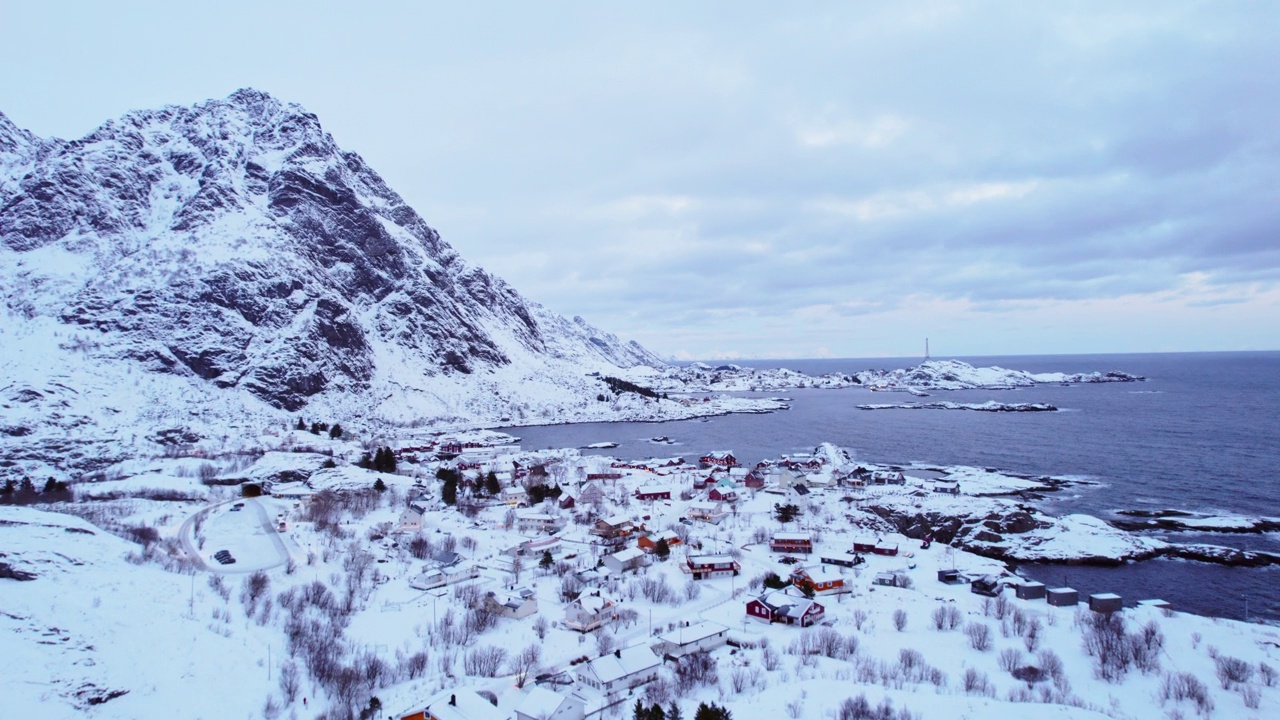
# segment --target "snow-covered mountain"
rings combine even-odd
[[[524,298],[500,279],[466,262],[356,154],[340,149],[313,114],[254,89],[191,106],[131,112],[74,141],[39,138],[0,115],[0,277],[6,315],[0,336],[0,437],[38,439],[75,455],[77,441],[192,427],[197,434],[294,413],[329,418],[365,417],[407,422],[445,418],[488,420],[573,414],[606,388],[589,373],[663,364],[655,355],[575,318],[568,320]]]

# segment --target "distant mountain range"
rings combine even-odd
[[[90,452],[75,443],[159,433],[229,434],[292,414],[331,420],[356,417],[407,423],[452,419],[482,421],[596,418],[601,374],[664,363],[644,348],[527,300],[500,279],[465,261],[356,154],[340,149],[311,112],[245,88],[220,101],[131,112],[78,140],[42,139],[0,116],[0,274],[6,318],[0,331],[0,439],[54,442],[62,453]]]

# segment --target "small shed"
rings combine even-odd
[[[1078,602],[1078,593],[1075,589],[1067,587],[1047,589],[1046,596],[1049,605],[1060,607],[1066,607],[1075,606]]]
[[[1035,581],[1025,581],[1015,586],[1016,597],[1020,599],[1027,600],[1044,599],[1046,596],[1046,587],[1043,583]]]
[[[1097,593],[1089,595],[1088,604],[1091,611],[1103,613],[1110,613],[1122,610],[1123,606],[1122,597],[1113,593]]]
[[[937,571],[937,578],[939,582],[950,585],[957,584],[961,584],[965,582],[957,569],[941,569]]]

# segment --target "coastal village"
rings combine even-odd
[[[176,604],[243,646],[236,654],[268,669],[269,685],[250,671],[236,682],[263,689],[267,717],[385,717],[397,720],[566,720],[672,716],[905,717],[1013,716],[1015,703],[1052,707],[1056,717],[1191,717],[1265,717],[1280,707],[1275,681],[1280,632],[1266,626],[1186,615],[1157,598],[1122,597],[1103,588],[1060,588],[1013,575],[1004,561],[961,549],[955,521],[965,506],[990,519],[966,537],[979,547],[1002,532],[1026,536],[1018,550],[1082,557],[1133,551],[1125,532],[1075,518],[1002,529],[1022,508],[1008,498],[1046,483],[975,468],[894,467],[860,462],[833,444],[769,459],[747,460],[726,449],[708,449],[695,456],[626,461],[570,449],[526,451],[513,436],[491,431],[422,433],[367,449],[314,427],[277,434],[277,447],[244,466],[215,470],[207,458],[176,458],[120,468],[119,477],[81,485],[86,505],[127,507],[132,521],[155,530],[150,561],[192,575],[190,597]],[[33,510],[9,508],[5,524],[35,523]],[[146,702],[146,692],[135,688],[112,703]],[[885,508],[914,507],[911,526]],[[918,522],[946,516],[951,527]],[[992,503],[1014,510],[993,516]]]

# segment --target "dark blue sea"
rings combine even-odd
[[[812,447],[825,440],[850,449],[860,459],[874,462],[956,464],[995,468],[1018,473],[1077,476],[1099,483],[1072,487],[1039,503],[1050,514],[1089,513],[1110,520],[1119,509],[1174,509],[1280,518],[1280,352],[960,357],[975,366],[994,365],[1033,372],[1081,372],[1121,370],[1146,376],[1147,382],[1065,386],[1049,385],[1014,390],[935,392],[933,398],[964,402],[1048,402],[1064,410],[1056,413],[990,413],[938,410],[857,410],[856,404],[899,399],[856,388],[844,390],[794,390],[778,393],[793,399],[789,411],[763,415],[736,415],[680,422],[589,424],[512,428],[526,447],[579,447],[593,442],[616,441],[620,447],[600,452],[624,458],[698,454],[711,449],[731,449],[746,463]],[[1172,560],[1155,560],[1112,568],[1023,564],[1020,572],[1051,584],[1067,584],[1085,593],[1111,591],[1130,599],[1163,598],[1184,611],[1226,617],[1256,619],[1280,623],[1280,568],[1248,569]],[[921,358],[740,361],[755,368],[785,367],[812,374],[914,366]],[[1154,533],[1162,539],[1280,552],[1279,534]],[[647,440],[660,434],[670,437],[676,445],[655,445]]]

